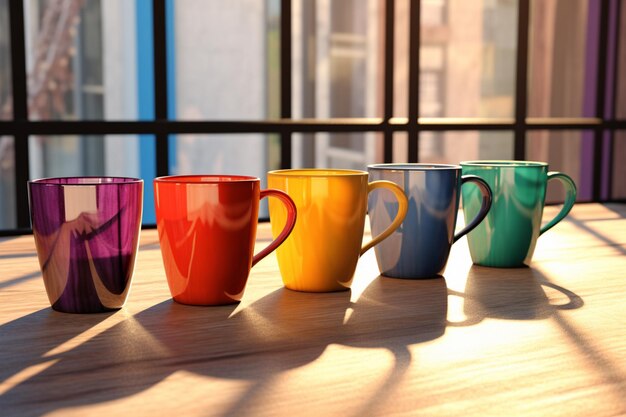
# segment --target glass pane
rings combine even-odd
[[[7,120],[12,118],[12,91],[11,68],[9,20],[9,12],[8,8],[9,0],[0,0],[0,120]],[[3,224],[1,214],[0,215],[0,229]]]
[[[623,180],[626,178],[626,131],[622,130],[623,131],[616,131],[614,137],[613,151],[612,155],[613,159],[612,188],[612,199],[626,199],[626,181]]]
[[[279,0],[264,1],[252,0],[231,1],[209,0],[179,0],[174,2],[175,53],[175,86],[176,118],[183,120],[216,119],[264,119],[279,116],[279,74],[280,62],[279,45],[280,13]],[[174,112],[170,102],[170,115]]]
[[[517,42],[517,0],[464,1],[426,0],[422,2],[421,19],[420,80],[420,117],[512,117],[514,107],[515,73]]]
[[[591,157],[593,153],[593,131],[532,131],[527,134],[526,149],[526,159],[530,160],[548,162],[551,171],[560,171],[570,176],[576,184],[578,190],[577,197],[578,201],[590,200],[592,196],[593,164]],[[546,202],[554,203],[563,201],[565,194],[561,185],[554,183],[548,187]]]
[[[14,138],[7,136],[0,136],[0,229],[11,229],[16,228],[16,212],[15,201],[16,197],[15,192],[15,170],[14,147]]]
[[[293,46],[292,79],[293,83],[292,98],[292,110],[294,118],[375,117],[382,117],[382,73],[384,60],[382,27],[384,16],[383,2],[376,0],[347,0],[339,1],[323,0],[317,1],[293,0],[292,40]]]
[[[266,172],[280,167],[280,139],[279,135],[248,134],[182,134],[170,136],[169,150],[170,154],[170,173],[174,175],[183,174],[227,174],[255,176],[261,179],[262,187],[266,187]],[[268,218],[267,203],[264,199],[261,205],[259,217]]]
[[[293,168],[306,168],[310,167],[366,170],[368,164],[383,162],[383,134],[375,132],[360,133],[335,133],[293,134],[292,164]]]
[[[396,0],[395,5],[394,28],[394,72],[393,113],[394,117],[408,117],[409,67],[409,27],[410,4],[409,0]]]
[[[617,57],[618,61],[618,69],[616,75],[617,90],[616,105],[616,117],[619,119],[626,119],[626,77],[622,76],[626,73],[626,4],[622,1],[621,8],[620,6],[621,13],[618,21],[620,22],[618,41],[619,48]]]
[[[595,92],[597,57],[597,43],[600,2],[585,0],[531,0],[531,10],[529,35],[528,92],[528,116],[533,117],[570,117],[593,116],[595,108]]]
[[[512,132],[496,131],[464,131],[460,132],[451,131],[447,132],[420,132],[419,155],[419,162],[455,164],[465,160],[488,159],[513,159],[513,145],[514,141]]]
[[[70,0],[62,2],[47,2],[36,0],[25,0],[26,49],[28,78],[28,96],[29,115],[32,120],[115,120],[140,118],[139,109],[143,101],[151,99],[151,92],[139,96],[138,79],[152,90],[152,56],[144,56],[145,48],[151,48],[151,37],[140,42],[136,41],[139,28],[151,34],[151,27],[143,27],[141,22],[146,19],[145,2],[130,2],[122,0]]]
[[[394,132],[393,137],[393,152],[392,159],[394,163],[408,163],[408,132],[399,132]]]
[[[255,176],[263,179],[267,171],[278,168],[279,164],[276,156],[280,154],[280,141],[278,135],[255,134],[182,134],[170,136],[170,171],[173,175],[186,174],[230,174]]]
[[[66,135],[62,136],[31,136],[29,144],[30,160],[30,178],[69,176],[118,176],[139,177],[141,168],[140,144],[137,135],[87,135],[81,136]]]
[[[156,174],[155,163],[155,140],[153,135],[95,135],[81,136],[67,135],[65,136],[33,136],[29,138],[30,171],[30,178],[70,176],[116,176],[139,177],[144,179],[144,208],[143,219],[144,223],[155,223],[152,187],[151,183]]]

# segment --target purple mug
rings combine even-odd
[[[51,178],[29,181],[28,186],[32,228],[47,295],[54,310],[71,313],[91,313],[108,311],[121,308],[128,295],[137,252],[141,225],[143,196],[143,179],[112,177],[70,177],[66,178]]]

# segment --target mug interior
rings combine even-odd
[[[36,179],[28,182],[33,184],[50,185],[100,185],[115,184],[134,183],[143,182],[142,179],[126,177],[97,177],[64,177],[48,178]]]
[[[442,164],[420,163],[390,163],[386,164],[378,164],[368,165],[368,169],[377,170],[385,170],[410,171],[417,171],[440,170],[457,170],[461,169],[461,165]]]
[[[170,183],[193,184],[219,183],[230,182],[238,182],[261,181],[258,177],[238,175],[178,175],[174,176],[167,176],[155,178],[154,182]]]
[[[369,175],[366,171],[355,170],[345,169],[287,169],[283,170],[277,170],[268,172],[268,175],[282,176],[293,177],[323,177],[356,176]]]

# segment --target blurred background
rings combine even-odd
[[[381,129],[362,127],[353,132],[295,131],[284,134],[246,127],[232,133],[204,133],[159,135],[156,126],[154,134],[5,134],[3,130],[21,131],[12,122],[20,118],[13,112],[13,57],[11,7],[19,3],[23,18],[27,126],[48,121],[67,123],[80,121],[129,122],[154,121],[159,95],[155,90],[155,44],[153,23],[156,3],[150,0],[0,0],[0,230],[25,227],[16,182],[16,168],[23,164],[25,156],[16,157],[16,140],[27,140],[28,177],[104,175],[143,177],[146,181],[145,224],[155,223],[150,181],[157,175],[157,138],[167,140],[167,174],[200,173],[232,173],[253,175],[264,179],[266,171],[282,167],[333,167],[363,169],[371,162],[411,162],[454,163],[471,159],[511,159],[515,157],[515,123],[523,123],[525,159],[548,161],[552,169],[566,172],[579,184],[581,201],[626,199],[626,122],[626,81],[617,75],[626,71],[626,6],[622,0],[520,0],[216,0],[163,0],[165,25],[165,53],[167,121],[224,121],[244,124],[285,118],[284,103],[281,112],[281,86],[290,85],[289,117],[304,122],[339,118],[376,119],[399,126],[384,134]],[[411,73],[411,8],[419,7],[419,65],[417,74]],[[281,73],[281,28],[290,27],[290,73]],[[418,120],[410,119],[411,78],[418,79]],[[392,23],[393,47],[392,63],[386,61],[385,29]],[[525,91],[521,100],[517,92],[519,55],[523,56]],[[563,197],[558,187],[550,188],[548,199],[556,203]],[[385,95],[385,71],[392,72],[391,92]],[[288,26],[281,22],[287,1],[292,16]],[[529,34],[521,54],[518,50],[518,33]],[[414,156],[409,145],[412,134],[418,137]],[[392,142],[392,152],[385,156],[385,140]],[[391,3],[394,15],[385,20]],[[472,129],[473,122],[489,128]]]

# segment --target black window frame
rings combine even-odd
[[[148,134],[156,137],[156,176],[169,175],[169,159],[168,136],[172,134],[199,133],[268,133],[280,135],[281,168],[291,168],[292,133],[313,132],[381,132],[384,138],[383,155],[384,162],[392,162],[394,132],[408,132],[408,162],[419,162],[419,134],[423,131],[506,131],[514,133],[514,159],[524,160],[526,155],[526,133],[533,130],[590,130],[594,132],[592,195],[592,202],[625,201],[613,198],[610,191],[608,200],[601,197],[602,175],[602,140],[604,132],[626,129],[626,120],[615,120],[615,104],[611,116],[604,118],[606,93],[613,95],[609,99],[616,103],[615,90],[607,93],[606,80],[610,19],[614,19],[616,30],[620,28],[620,10],[623,0],[617,0],[617,14],[610,16],[610,1],[601,2],[598,44],[595,117],[561,118],[527,118],[527,97],[530,9],[530,0],[518,0],[518,22],[514,117],[509,119],[475,118],[419,118],[420,34],[420,0],[410,0],[409,41],[408,118],[393,117],[394,29],[395,0],[384,0],[384,69],[383,118],[292,119],[292,0],[280,0],[280,119],[255,121],[181,121],[168,119],[167,99],[166,30],[166,0],[153,0],[153,24],[155,119],[148,121],[32,121],[28,120],[24,12],[24,0],[9,1],[13,119],[0,122],[0,134],[13,136],[15,149],[15,180],[17,228],[13,230],[0,230],[0,236],[30,233],[30,222],[26,182],[29,178],[29,135],[71,135]],[[615,58],[619,49],[619,32],[610,52]],[[609,161],[609,191],[611,187],[613,157]],[[617,77],[618,59],[614,59],[613,75]]]

